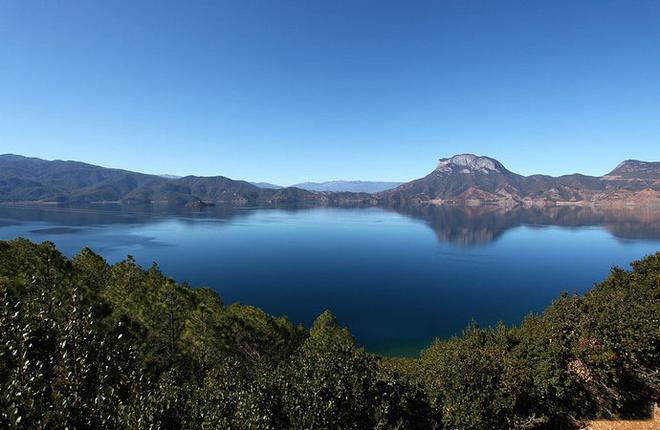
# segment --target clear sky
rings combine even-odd
[[[0,0],[0,151],[50,159],[70,159],[152,173],[213,175],[283,184],[334,179],[407,180],[427,174],[439,158],[465,152],[492,156],[520,174],[606,173],[624,159],[660,160],[660,0],[440,1],[276,0],[196,1],[64,1]]]

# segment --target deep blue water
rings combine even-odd
[[[527,313],[540,311],[563,291],[583,292],[605,277],[613,265],[627,267],[629,262],[660,249],[660,215],[652,210],[608,213],[584,209],[522,210],[508,212],[427,208],[415,208],[396,211],[377,208],[328,208],[290,209],[217,207],[200,210],[98,206],[75,208],[43,207],[0,207],[0,240],[22,236],[37,241],[51,240],[69,257],[87,245],[113,263],[131,254],[145,267],[156,261],[166,275],[195,286],[209,286],[218,292],[225,303],[239,302],[260,307],[272,315],[287,315],[293,322],[308,325],[325,309],[330,309],[368,351],[397,355],[414,355],[436,338],[458,334],[473,319],[485,327],[501,320],[508,324],[519,323]]]

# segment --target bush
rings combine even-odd
[[[237,305],[226,306],[212,290],[191,288],[165,277],[155,264],[145,271],[131,258],[111,266],[87,248],[69,261],[49,242],[38,245],[22,239],[0,243],[0,428],[199,429],[295,429],[423,429],[566,428],[581,419],[599,416],[641,416],[650,402],[659,401],[660,315],[660,252],[632,264],[632,271],[613,269],[609,277],[582,297],[563,294],[540,316],[530,316],[519,326],[481,329],[473,322],[460,337],[436,341],[416,359],[390,359],[372,355],[357,347],[348,329],[341,327],[329,311],[321,314],[308,332],[284,318],[273,318],[256,308]]]

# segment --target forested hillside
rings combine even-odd
[[[145,204],[158,203],[179,206],[200,202],[244,204],[312,203],[316,204],[341,203],[348,201],[360,202],[369,199],[368,194],[332,193],[313,192],[293,187],[278,189],[261,188],[248,182],[220,176],[203,177],[199,176],[167,177],[139,173],[125,170],[108,168],[75,161],[51,161],[8,154],[0,155],[0,203],[13,202],[71,203],[119,202],[130,204]]]
[[[430,429],[567,428],[591,417],[640,416],[659,398],[660,320],[660,252],[632,264],[632,270],[613,269],[609,276],[584,296],[562,295],[541,315],[527,317],[519,327],[480,328],[471,323],[460,337],[436,341],[415,360],[377,357],[356,346],[351,334],[325,311],[308,330],[249,306],[227,305],[210,289],[194,289],[166,277],[155,265],[143,271],[131,258],[111,266],[87,248],[71,259],[64,258],[51,243],[37,244],[21,239],[0,243],[0,428],[31,429],[144,429],[155,428],[180,429],[368,429]]]

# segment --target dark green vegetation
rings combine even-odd
[[[642,414],[649,402],[659,400],[660,316],[660,252],[632,264],[633,270],[614,269],[606,280],[583,296],[562,295],[541,316],[530,316],[518,327],[481,329],[471,324],[460,337],[434,343],[416,359],[391,359],[374,356],[356,347],[350,333],[325,311],[308,331],[282,318],[273,318],[256,308],[225,304],[209,289],[194,289],[165,277],[155,265],[143,271],[131,258],[111,266],[87,248],[71,259],[64,258],[51,243],[35,244],[24,239],[0,243],[0,428],[139,429],[145,428],[226,429],[331,428],[430,429],[565,428],[584,418]]]
[[[36,201],[66,203],[118,202],[135,204],[154,203],[164,203],[182,206],[187,203],[199,201],[212,202],[223,202],[240,204],[273,203],[315,203],[319,204],[340,203],[345,199],[364,199],[366,195],[329,194],[312,192],[297,188],[269,189],[261,188],[245,181],[234,180],[221,176],[208,177],[188,176],[180,178],[171,178],[97,166],[74,161],[50,161],[8,154],[0,156],[0,202]]]

